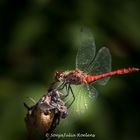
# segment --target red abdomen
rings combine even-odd
[[[120,69],[115,71],[109,72],[95,76],[91,76],[89,75],[85,77],[85,79],[87,82],[89,84],[95,81],[103,78],[108,77],[115,75],[119,75],[133,72],[139,71],[139,69],[137,68],[123,68],[125,69]]]

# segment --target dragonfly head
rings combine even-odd
[[[58,81],[63,81],[64,73],[63,71],[56,71],[55,74],[55,79]]]

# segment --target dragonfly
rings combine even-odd
[[[60,90],[66,87],[67,91],[66,97],[67,96],[68,96],[70,92],[71,92],[73,96],[73,100],[71,104],[74,102],[75,98],[71,85],[86,85],[87,92],[88,92],[90,97],[96,97],[97,95],[97,91],[95,87],[94,88],[95,83],[102,85],[106,85],[109,80],[111,76],[125,74],[133,72],[139,71],[139,68],[132,67],[120,69],[113,71],[111,71],[111,65],[112,61],[110,52],[108,48],[104,47],[103,47],[99,50],[97,54],[96,53],[96,47],[94,38],[91,32],[88,28],[82,28],[81,31],[81,36],[80,41],[81,41],[76,58],[76,66],[75,70],[67,71],[56,71],[55,75],[55,79],[60,82],[62,83],[59,87]]]

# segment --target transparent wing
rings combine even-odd
[[[89,74],[92,75],[98,75],[108,72],[112,71],[111,70],[111,55],[109,49],[105,47],[102,47],[97,54],[97,56],[96,56],[94,61],[92,63],[89,68]],[[108,81],[110,78],[111,77],[106,77],[108,78],[104,78],[97,81],[98,84],[105,85]]]
[[[89,91],[89,96],[94,99],[96,99],[98,95],[98,93],[96,89],[94,88],[93,84],[89,84],[91,85],[87,85],[88,93]]]
[[[88,67],[93,60],[95,56],[96,48],[94,39],[92,34],[88,28],[82,28],[81,31],[80,46],[80,47],[77,54],[76,59],[76,68],[78,68],[83,71],[86,72],[89,70],[85,68],[89,68]]]
[[[71,107],[70,106],[71,110],[71,112],[74,116],[74,114],[77,115],[75,114],[83,115],[85,114],[86,115],[89,110],[89,109],[91,105],[91,98],[89,98],[87,89],[86,85],[81,85],[75,86],[73,85],[72,87],[74,95],[75,95],[75,100]]]

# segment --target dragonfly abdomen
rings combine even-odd
[[[88,84],[92,83],[97,80],[107,77],[109,77],[115,75],[119,75],[133,72],[139,71],[139,69],[137,68],[123,68],[125,69],[120,69],[115,71],[109,72],[95,76],[89,76],[89,75],[85,77],[87,78],[85,78]]]

